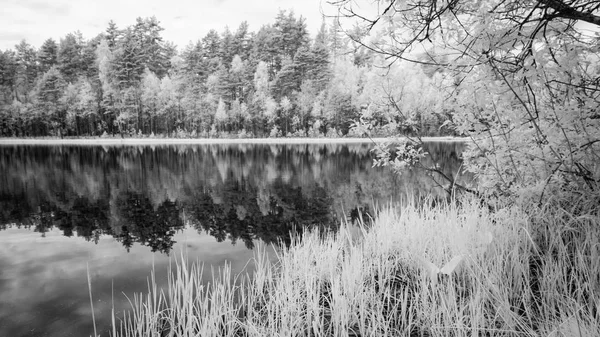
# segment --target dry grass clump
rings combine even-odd
[[[600,222],[597,216],[581,216],[577,219],[562,217],[529,216],[517,207],[500,210],[492,214],[474,202],[435,207],[407,205],[386,208],[365,228],[343,226],[338,233],[305,233],[279,252],[276,263],[270,263],[263,248],[255,253],[255,273],[233,277],[227,265],[217,272],[209,284],[202,284],[202,268],[197,264],[177,263],[170,276],[168,289],[159,290],[151,280],[148,294],[134,296],[131,312],[124,316],[114,334],[120,336],[595,336],[600,335],[600,317],[598,312],[600,293]],[[449,262],[452,266],[437,269]]]

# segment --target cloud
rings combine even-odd
[[[71,14],[71,9],[69,5],[60,1],[46,2],[35,0],[18,1],[8,0],[3,6],[2,11],[0,11],[0,20],[3,24],[3,31],[0,35],[0,49],[6,49],[13,48],[20,40],[25,39],[31,44],[37,48],[48,38],[52,37],[58,40],[58,38],[64,36],[64,31],[61,29],[57,31],[61,33],[60,37],[54,35],[58,28],[65,27],[70,20],[65,20],[65,18],[69,18]]]
[[[58,1],[47,2],[41,1],[24,1],[19,4],[23,5],[33,12],[38,13],[45,15],[60,16],[68,16],[70,12],[70,6],[65,3],[61,3]]]
[[[0,31],[0,40],[20,41],[21,39],[25,38],[26,35],[22,33],[13,31]]]
[[[9,18],[12,16],[12,20],[19,20],[25,18],[31,18],[31,16],[49,16],[55,18],[58,16],[68,16],[71,11],[71,7],[66,3],[60,2],[64,0],[48,2],[36,0],[29,0],[19,1],[9,0],[8,2],[3,4],[3,16]]]

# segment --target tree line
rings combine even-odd
[[[438,86],[442,78],[436,68],[412,64],[397,64],[384,69],[377,67],[382,57],[355,43],[336,21],[324,21],[316,35],[311,38],[304,18],[282,9],[272,23],[264,25],[256,32],[250,31],[247,22],[242,22],[234,32],[227,27],[222,31],[211,30],[203,37],[180,50],[160,35],[164,29],[156,17],[138,18],[134,24],[120,30],[112,20],[105,31],[88,40],[78,32],[68,34],[58,42],[49,37],[38,49],[23,40],[12,50],[0,51],[0,137],[32,137],[39,136],[70,137],[118,135],[122,136],[217,137],[344,136],[352,133],[351,124],[360,117],[369,119],[374,126],[373,134],[415,133],[434,135],[454,133],[441,125],[452,116],[452,111],[445,109]]]

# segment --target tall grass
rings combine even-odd
[[[152,275],[147,295],[134,295],[130,312],[120,318],[117,336],[481,336],[600,336],[599,300],[600,296],[600,222],[597,215],[590,214],[575,219],[547,210],[534,216],[516,207],[503,209],[492,214],[473,201],[439,207],[406,205],[382,210],[373,221],[360,228],[343,226],[338,233],[305,233],[280,252],[276,263],[272,263],[262,248],[255,253],[255,273],[234,277],[228,265],[215,272],[209,285],[202,283],[203,266],[180,259],[171,270],[167,289],[157,289]],[[441,275],[433,280],[422,260],[441,266],[457,255],[463,255],[461,265],[449,275]]]

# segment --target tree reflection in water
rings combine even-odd
[[[371,168],[370,145],[341,145],[331,144],[297,145],[237,145],[110,146],[0,146],[0,229],[15,227],[31,228],[43,234],[53,228],[59,228],[65,236],[79,236],[96,243],[101,235],[111,235],[128,249],[136,243],[149,247],[153,251],[168,253],[172,248],[174,235],[186,226],[192,226],[199,231],[209,233],[218,241],[242,242],[251,249],[257,239],[267,243],[290,242],[290,232],[299,232],[315,226],[334,229],[344,218],[353,221],[371,214],[373,203],[396,200],[401,193],[439,193],[429,178],[421,172],[408,171],[399,178],[384,170]],[[454,174],[460,165],[461,143],[433,144],[429,150],[445,172]]]

